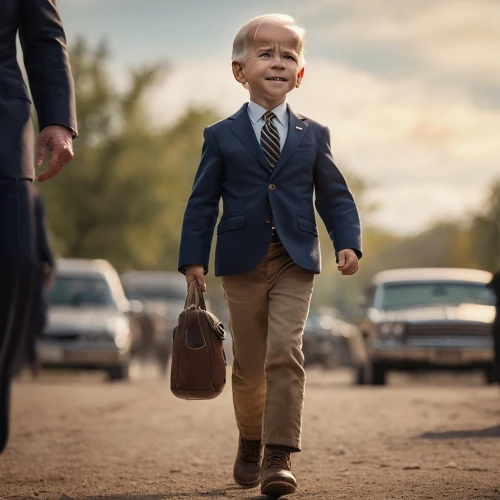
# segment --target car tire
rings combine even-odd
[[[495,383],[495,377],[494,368],[493,364],[489,365],[484,368],[484,378],[485,382],[487,385],[491,385]]]
[[[355,377],[354,381],[355,385],[386,385],[387,366],[382,363],[374,361],[367,361],[367,363],[361,366],[356,367],[355,373]]]
[[[355,378],[355,385],[371,385],[373,376],[373,366],[375,364],[371,360],[367,359],[365,363],[356,367]]]
[[[127,364],[121,365],[116,366],[109,368],[107,372],[109,381],[116,381],[127,380],[129,377],[129,367],[128,362]]]
[[[327,371],[331,371],[338,367],[338,362],[334,355],[333,354],[328,356],[323,359],[322,364],[323,370]]]
[[[354,384],[357,385],[365,385],[366,383],[366,370],[365,366],[357,366],[355,369]]]
[[[162,379],[166,378],[168,374],[168,364],[171,356],[172,346],[171,341],[166,334],[165,340],[157,346],[156,351],[157,360],[159,372]]]
[[[385,364],[378,362],[372,362],[371,368],[370,385],[386,385],[387,366]]]
[[[168,373],[168,362],[170,357],[170,353],[164,349],[158,353],[158,367],[161,379],[165,379],[167,377]]]

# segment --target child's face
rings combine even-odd
[[[302,43],[300,37],[294,30],[284,26],[272,24],[262,24],[257,28],[253,29],[248,36],[247,56],[243,65],[233,61],[233,73],[237,81],[248,86],[251,100],[267,109],[272,109],[283,102],[287,93],[299,86],[303,76],[304,70],[298,63]]]

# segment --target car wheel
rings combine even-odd
[[[489,365],[484,368],[484,376],[485,382],[488,386],[495,383],[495,377],[494,368],[493,364]]]
[[[356,367],[355,378],[355,385],[368,385],[372,384],[373,372],[373,367],[374,363],[369,359],[367,359],[364,364],[360,365]]]
[[[382,363],[373,361],[371,367],[371,374],[370,381],[371,385],[386,385],[387,366]]]
[[[129,377],[129,367],[128,363],[123,365],[115,366],[108,369],[107,374],[108,372],[108,379],[111,381],[127,380]]]
[[[337,360],[333,354],[332,354],[323,359],[322,366],[325,371],[329,371],[335,369],[338,365],[338,364]]]
[[[355,372],[354,383],[356,385],[365,385],[366,383],[366,370],[365,366],[359,366],[355,368]]]
[[[168,364],[171,354],[172,349],[169,340],[165,340],[162,344],[158,346],[156,350],[158,366],[161,378],[166,378],[167,374]]]

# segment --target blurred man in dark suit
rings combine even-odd
[[[65,35],[54,0],[0,0],[0,294],[0,454],[4,450],[8,439],[10,386],[15,359],[23,347],[36,267],[34,224],[34,205],[32,181],[35,177],[34,160],[34,133],[30,112],[30,101],[16,57],[16,36],[19,31],[25,66],[38,118],[40,132],[37,141],[36,163],[40,167],[45,161],[47,148],[50,154],[48,166],[38,177],[39,181],[47,180],[60,172],[73,156],[72,141],[76,136],[76,118],[73,82],[66,47]]]
[[[493,325],[492,331],[493,335],[494,353],[494,367],[493,372],[494,382],[500,385],[500,271],[497,271],[494,275],[492,280],[487,286],[495,292],[496,296],[496,316]]]
[[[35,225],[36,235],[36,245],[35,252],[37,257],[36,266],[36,270],[34,276],[34,286],[29,326],[27,334],[26,349],[26,361],[30,367],[34,378],[38,376],[40,368],[36,350],[36,340],[42,332],[46,324],[48,307],[46,296],[52,285],[54,273],[54,261],[52,252],[48,242],[45,212],[43,202],[41,197],[36,190],[34,196]]]

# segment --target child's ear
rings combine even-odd
[[[297,76],[297,79],[296,88],[299,88],[304,75],[305,68],[302,68],[299,72]]]
[[[243,66],[239,62],[233,61],[232,64],[232,68],[233,74],[236,80],[243,85],[247,84],[247,80],[245,76]]]

